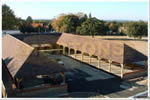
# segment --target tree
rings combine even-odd
[[[31,16],[28,16],[26,20],[27,25],[28,24],[32,24],[33,21]]]
[[[89,14],[89,18],[92,18],[92,16],[90,12]]]
[[[74,33],[76,32],[76,28],[79,24],[79,20],[78,16],[77,16],[73,14],[68,14],[70,15],[59,16],[57,19],[53,19],[52,22],[52,26],[57,32],[61,32]]]
[[[11,30],[19,28],[18,27],[19,19],[18,21],[12,9],[10,9],[10,7],[5,4],[3,5],[2,6],[2,30]]]
[[[85,13],[84,16],[79,19],[80,25],[88,19],[87,15]]]
[[[119,27],[117,23],[116,22],[114,23],[113,21],[111,24],[110,22],[109,29],[113,32],[118,32],[118,27]]]
[[[22,26],[21,24],[19,28],[20,32],[25,33],[25,32],[30,33],[36,31],[36,28],[35,30],[31,24],[23,23]]]
[[[79,18],[75,15],[68,15],[64,17],[63,24],[63,29],[64,27],[67,29],[64,29],[64,32],[71,33],[75,33],[76,32],[76,28],[79,24]]]
[[[84,22],[82,23],[81,27],[77,27],[76,33],[77,31],[78,34],[85,35],[92,35],[93,38],[95,35],[104,35],[108,32],[108,28],[104,23],[104,21],[96,19],[97,18],[90,18],[88,19]]]
[[[87,15],[81,12],[77,12],[79,13],[75,14],[79,19],[79,26],[85,21],[88,19]]]
[[[64,15],[61,15],[63,16],[59,16],[56,20],[56,18],[53,19],[51,24],[53,28],[54,29],[58,32],[62,32],[60,30],[63,24]]]
[[[132,37],[137,38],[137,37],[141,39],[142,37],[143,36],[147,34],[148,33],[147,30],[147,23],[143,22],[144,21],[140,21],[138,22],[130,22],[126,23],[126,32],[129,37]]]
[[[37,32],[37,29],[35,28],[33,28],[32,24],[33,20],[32,20],[31,16],[28,16],[26,20],[24,21],[22,21],[22,23],[19,28],[20,32],[24,33],[28,32],[26,33]]]
[[[48,30],[52,31],[53,29],[51,23],[51,21],[48,25]]]
[[[81,26],[78,26],[76,29],[76,34],[83,34],[81,31]]]

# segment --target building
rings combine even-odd
[[[105,94],[121,90],[120,85],[122,80],[132,77],[143,76],[141,75],[147,73],[147,69],[140,66],[139,67],[131,66],[133,62],[147,60],[146,54],[141,51],[137,48],[135,49],[130,45],[123,43],[107,40],[99,39],[76,35],[63,33],[64,34],[21,34],[7,35],[2,38],[3,44],[3,54],[4,68],[9,70],[3,70],[10,76],[7,80],[10,80],[10,84],[5,86],[5,82],[3,81],[5,87],[9,87],[11,83],[14,88],[18,95],[16,96],[27,97],[35,97],[39,96],[43,97],[46,94],[53,97],[58,97],[59,94],[77,92],[92,92],[96,90],[97,93],[101,93]],[[57,85],[53,85],[51,89],[50,86],[42,86],[37,87],[37,85],[42,84],[41,81],[37,81],[37,79],[44,81],[46,84],[52,82],[52,85],[56,83],[49,80],[55,80],[57,76],[62,77],[57,79],[63,80]],[[67,78],[66,82],[66,73],[69,77],[75,73],[73,79]],[[48,52],[48,54],[56,54],[56,56],[50,55],[52,56],[47,56],[45,52]],[[109,66],[102,66],[104,61]],[[70,68],[73,66],[75,67],[71,70],[66,68]],[[79,67],[75,64],[79,64],[80,68],[76,68]],[[43,94],[42,96],[37,94]],[[67,62],[63,62],[63,60]],[[35,83],[33,84],[29,83]]]
[[[7,35],[2,38],[3,43],[3,50],[2,48],[3,53],[1,54],[3,54],[2,58],[5,64],[3,64],[3,67],[9,71],[3,70],[7,73],[4,74],[8,73],[8,78],[11,82],[12,87],[11,88],[11,89],[15,95],[16,96],[34,96],[36,92],[40,93],[42,91],[53,92],[56,90],[54,89],[55,87],[57,92],[55,95],[60,92],[64,92],[64,94],[67,90],[67,84],[65,83],[65,79],[64,72],[66,72],[68,70],[64,68],[64,66],[49,58],[45,55],[32,47],[29,45],[21,41],[10,35]],[[6,87],[10,85],[11,84],[5,84]],[[58,76],[60,79],[57,80],[56,76]],[[8,97],[13,96],[8,94],[7,94]],[[56,88],[60,87],[59,88],[59,89]]]

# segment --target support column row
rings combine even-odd
[[[121,68],[120,77],[123,78],[124,68],[124,64],[120,64],[121,66]],[[111,72],[111,71],[112,67],[111,69],[112,65],[112,60],[109,60],[109,70],[107,71]],[[99,57],[98,58],[98,68],[100,68],[101,60],[103,58]],[[77,50],[75,48],[74,50],[74,58],[76,58],[77,54]],[[81,61],[83,61],[83,59],[84,53],[82,51],[81,56]],[[92,55],[89,55],[90,59],[89,57],[89,64],[91,64],[91,61]],[[63,46],[63,54],[65,55],[66,54],[65,51],[65,46]],[[72,54],[70,53],[71,49],[72,48],[68,48],[68,55]],[[60,48],[60,47],[59,46],[59,48]]]

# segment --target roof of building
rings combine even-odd
[[[60,65],[56,62],[52,60],[42,53],[37,52],[39,51],[34,50],[34,48],[27,44],[21,41],[10,35],[7,35],[2,38],[2,57],[6,64],[9,71],[13,78],[16,77],[28,77],[36,75],[54,74],[55,73],[68,71],[61,65]]]
[[[60,37],[57,42],[57,44],[61,45],[74,49],[78,50],[82,52],[87,53],[90,55],[93,55],[116,62],[123,64],[127,64],[135,62],[147,60],[147,56],[142,53],[143,52],[138,51],[132,47],[124,43],[115,41],[106,40],[95,38],[88,38],[85,36],[76,35],[72,34],[63,33]]]
[[[30,45],[33,44],[48,44],[49,43],[55,45],[61,34],[54,34],[48,33],[50,34],[43,33],[45,34],[14,34],[13,36],[22,41]]]
[[[59,64],[55,61],[49,58],[45,55],[43,53],[39,53],[39,52],[35,50],[28,58],[26,61],[17,73],[16,76],[17,77],[29,77],[39,75],[48,75],[57,73],[61,72],[65,72],[69,70],[67,69],[62,65]]]

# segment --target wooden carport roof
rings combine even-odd
[[[140,61],[147,60],[147,56],[146,56],[140,52],[129,46],[123,43],[108,41],[110,40],[105,40],[94,38],[88,38],[84,36],[75,35],[66,33],[63,33],[60,37],[58,41],[57,42],[58,45],[62,45],[62,46],[70,48],[81,51],[82,52],[90,54],[88,55],[93,55],[97,56],[101,58],[107,59],[118,63],[124,64],[128,64],[134,62]]]
[[[57,62],[53,61],[49,58],[43,54],[38,52],[39,51],[34,50],[31,46],[21,41],[10,35],[7,35],[2,38],[2,58],[7,66],[8,69],[13,78],[16,77],[29,77],[37,75],[54,74],[54,73],[63,72],[67,71],[68,70],[64,68],[64,66],[58,64]]]

